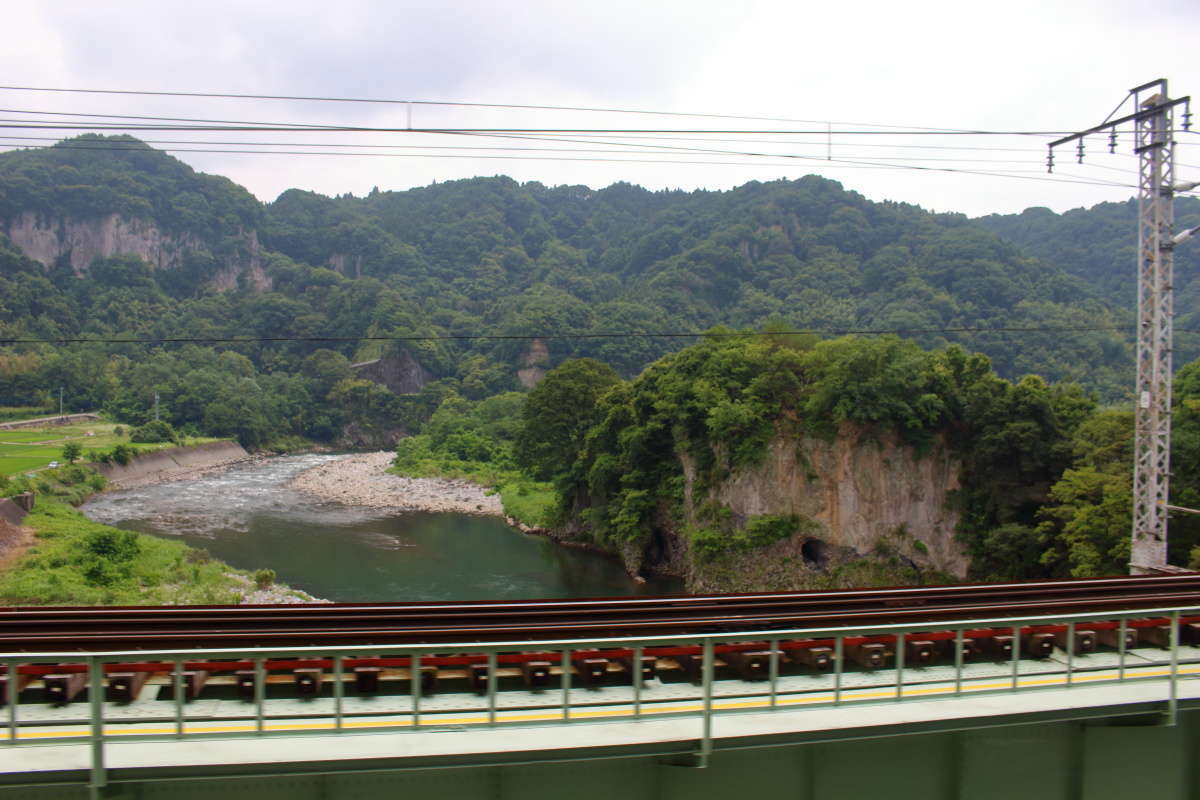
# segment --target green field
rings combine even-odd
[[[63,445],[69,441],[77,442],[83,449],[85,461],[89,450],[106,450],[119,443],[130,444],[127,425],[122,436],[118,436],[114,431],[119,426],[113,423],[96,421],[88,423],[15,430],[0,430],[0,475],[13,475],[45,468],[53,461],[60,461]],[[169,443],[157,444],[137,444],[131,445],[141,452],[175,446]],[[187,444],[197,444],[217,440],[209,438],[187,439]]]
[[[0,444],[10,443],[41,442],[49,439],[60,440],[67,436],[60,432],[52,432],[41,429],[20,429],[18,430],[0,430]]]

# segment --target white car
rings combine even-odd
[[[48,468],[56,468],[60,466],[60,462],[56,461],[52,461],[48,464]]]

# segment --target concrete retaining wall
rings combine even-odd
[[[249,454],[236,442],[222,441],[189,447],[176,447],[138,455],[129,465],[109,464],[99,464],[93,465],[110,483],[119,486],[132,484],[180,473],[224,465],[249,458]]]
[[[76,422],[93,421],[99,420],[99,416],[94,413],[78,413],[73,414],[7,422],[0,423],[0,430],[9,430],[32,427],[40,427],[71,424]]]
[[[19,525],[27,514],[28,511],[12,499],[5,498],[0,500],[0,519],[15,525]]]

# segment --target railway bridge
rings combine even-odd
[[[1050,582],[828,592],[502,603],[425,603],[266,607],[0,608],[0,798],[389,798],[403,796],[501,799],[764,797],[809,798],[1107,798],[1151,790],[1156,798],[1196,797],[1200,786],[1194,759],[1200,735],[1200,574]]]

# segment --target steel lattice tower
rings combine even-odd
[[[1131,573],[1148,572],[1167,564],[1167,527],[1169,495],[1173,324],[1173,238],[1174,155],[1171,107],[1165,103],[1165,80],[1162,94],[1155,94],[1138,105],[1143,114],[1135,120],[1135,151],[1139,161],[1138,216],[1137,363],[1131,559]]]
[[[1085,136],[1108,131],[1110,151],[1117,147],[1117,126],[1132,122],[1134,129],[1134,149],[1139,161],[1138,202],[1137,374],[1135,396],[1135,428],[1132,531],[1130,570],[1134,575],[1154,572],[1167,567],[1167,525],[1169,497],[1173,326],[1174,148],[1173,111],[1176,105],[1185,105],[1184,128],[1189,127],[1188,97],[1170,100],[1165,78],[1129,90],[1135,105],[1134,113],[1052,142],[1047,166],[1053,169],[1053,147],[1077,140],[1079,162],[1083,161]]]

